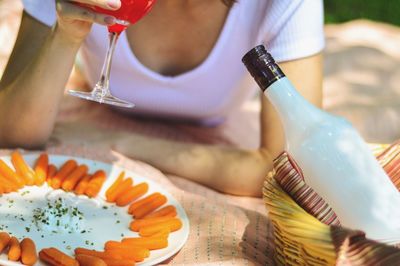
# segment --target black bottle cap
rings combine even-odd
[[[252,49],[243,56],[242,61],[245,65],[248,70],[262,90],[264,91],[273,83],[277,80],[286,76],[284,74],[279,67],[275,62],[272,56],[268,53],[263,45],[258,45]]]

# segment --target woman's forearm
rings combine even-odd
[[[49,136],[52,130],[60,101],[69,76],[74,63],[75,57],[81,43],[76,40],[70,39],[59,30],[56,26],[48,35],[42,46],[26,66],[19,68],[23,70],[19,73],[10,73],[16,78],[10,82],[0,84],[0,146],[5,147],[20,146],[29,148],[39,146],[45,142]]]
[[[213,188],[222,192],[236,195],[255,196],[260,196],[264,178],[272,168],[272,160],[267,151],[261,150],[250,151],[227,147],[195,144],[181,143],[158,139],[152,139],[140,136],[128,136],[123,140],[117,141],[116,149],[126,155],[149,163],[166,173],[182,176],[191,180]]]

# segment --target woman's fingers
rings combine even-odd
[[[75,0],[71,1],[74,2],[91,5],[100,7],[106,9],[115,10],[120,8],[121,6],[121,1],[119,0]]]
[[[88,8],[81,7],[77,5],[70,2],[60,1],[56,4],[57,8],[57,11],[60,17],[65,18],[63,19],[80,20],[89,22],[93,22],[104,25],[113,25],[115,22],[115,17],[108,15],[97,13],[93,11]]]

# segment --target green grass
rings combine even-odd
[[[371,20],[389,23],[400,26],[400,0],[324,0],[325,16],[325,23],[339,23],[344,22],[355,19],[369,19]]]

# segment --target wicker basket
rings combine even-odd
[[[365,238],[365,234],[360,231],[349,230],[338,225],[329,225],[320,221],[324,219],[313,213],[312,215],[302,207],[287,193],[283,190],[281,181],[274,170],[267,176],[263,188],[264,199],[269,216],[274,226],[275,262],[279,265],[291,265],[295,266],[302,265],[400,265],[400,250],[396,247],[383,244]],[[374,150],[379,155],[378,158],[387,172],[395,166],[400,166],[400,144],[396,143],[389,147],[383,146]],[[279,158],[276,159],[275,166],[279,162]],[[397,176],[391,175],[392,180]],[[286,168],[285,175],[289,173]],[[383,152],[382,148],[386,148]]]
[[[271,174],[267,178],[264,184],[263,192],[265,201],[269,214],[274,226],[275,246],[275,262],[281,265],[291,265],[295,266],[302,265],[334,265],[336,261],[336,252],[330,236],[330,227],[324,224],[301,208],[288,194],[282,190]]]

